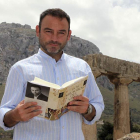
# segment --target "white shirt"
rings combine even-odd
[[[83,120],[87,124],[92,124],[99,119],[104,109],[104,105],[102,96],[96,84],[94,77],[90,68],[88,64],[83,60],[68,55],[64,53],[59,61],[57,62],[53,58],[49,56],[39,49],[38,53],[26,59],[20,61],[11,67],[7,80],[5,91],[1,104],[0,109],[0,125],[3,129],[8,130],[14,129],[14,136],[13,140],[85,140],[82,131],[82,115],[78,113],[71,111],[63,115],[60,119],[53,121],[38,117],[34,117],[34,118],[26,122],[20,122],[11,128],[5,127],[3,122],[3,118],[6,112],[13,109],[17,106],[19,102],[25,98],[25,94],[27,82],[33,80],[35,76],[47,81],[60,85],[60,86],[66,82],[79,77],[88,75],[89,76],[84,94],[84,96],[88,97],[90,102],[96,109],[96,114],[95,118],[91,121]]]

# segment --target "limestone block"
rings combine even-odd
[[[84,134],[85,140],[97,140],[97,132],[96,123],[92,125],[88,125],[83,122],[82,126],[83,134]]]
[[[140,140],[140,133],[134,133],[136,132],[128,134],[123,137],[117,140]]]
[[[140,66],[139,64],[127,61],[114,58],[100,54],[93,54],[93,58],[92,63],[93,61],[92,67],[97,67],[97,68],[102,74],[107,75],[114,75],[115,77],[124,78],[122,77],[126,78],[126,77],[131,79],[136,80],[139,78],[140,78]],[[90,56],[86,56],[88,60],[88,57],[91,57],[91,54]]]

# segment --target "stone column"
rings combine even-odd
[[[88,125],[83,122],[82,128],[85,139],[86,140],[97,140],[97,132],[96,123],[92,125]]]
[[[111,82],[115,84],[115,88],[114,105],[114,125],[113,140],[116,140],[124,136],[129,133],[130,133],[130,119],[129,108],[129,104],[128,87],[128,83],[129,85],[132,81],[132,79],[126,78],[115,78],[117,79],[112,79]]]
[[[96,123],[95,123],[92,125],[88,125],[83,122],[82,127],[83,132],[85,139],[86,140],[97,140],[97,130]],[[95,79],[101,75],[101,72],[95,67],[91,69],[93,70],[92,71],[94,75]]]

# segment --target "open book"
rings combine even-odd
[[[50,120],[54,120],[58,119],[65,113],[69,111],[67,108],[67,104],[74,99],[72,98],[79,95],[83,95],[86,85],[88,77],[89,76],[84,76],[86,77],[80,77],[76,79],[69,81],[65,83],[60,87],[59,85],[48,82],[38,78],[37,77],[32,81],[27,82],[27,85],[25,99],[25,103],[34,101],[38,103],[42,108],[42,112],[39,116]]]

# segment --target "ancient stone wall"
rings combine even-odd
[[[115,86],[115,88],[114,93],[115,91],[114,98],[114,125],[113,140],[117,140],[117,139],[122,137],[125,135],[130,133],[130,126],[129,105],[128,86],[129,84],[134,81],[140,82],[140,64],[135,63],[127,61],[114,58],[100,54],[95,54],[91,55],[88,55],[83,58],[90,66],[95,77],[95,79],[101,75],[106,75],[109,79]],[[93,132],[95,133],[85,133],[86,136],[85,137],[86,140],[91,140],[91,137],[95,140],[97,139],[93,136],[96,135],[96,131]],[[86,130],[90,131],[90,127],[92,126],[86,126],[88,127]],[[92,127],[95,128],[96,128],[94,124]]]

